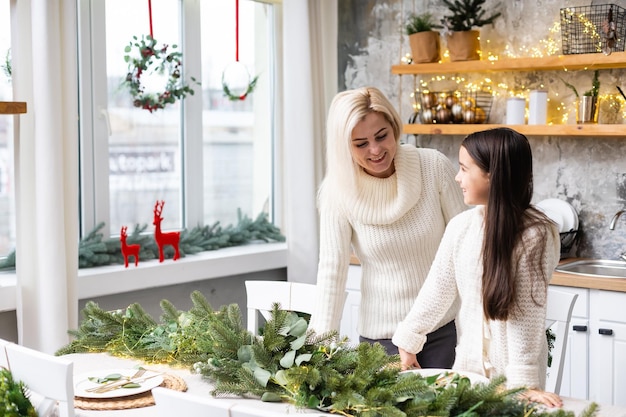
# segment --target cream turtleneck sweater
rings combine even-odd
[[[339,329],[350,256],[353,248],[362,265],[361,296],[358,329],[359,335],[373,339],[390,339],[399,323],[409,312],[425,280],[448,222],[457,214],[466,209],[459,186],[454,181],[455,171],[448,158],[434,149],[419,149],[409,145],[400,145],[394,159],[396,172],[388,178],[372,177],[361,170],[359,181],[360,187],[355,197],[331,196],[336,200],[343,198],[343,211],[340,204],[320,204],[320,256],[317,279],[317,297],[316,310],[311,319],[311,327],[319,332]],[[441,318],[439,325],[445,324],[454,318],[455,310],[453,309]]]
[[[546,305],[548,282],[560,258],[560,239],[556,227],[532,226],[525,230],[514,253],[513,265],[517,288],[514,313],[507,321],[484,320],[481,289],[482,277],[482,249],[484,230],[484,206],[479,206],[455,217],[448,226],[428,278],[409,315],[400,323],[392,340],[394,344],[411,353],[420,352],[428,334],[437,327],[442,317],[448,317],[449,309],[458,298],[462,300],[456,322],[458,341],[454,369],[492,377],[504,373],[509,387],[521,386],[544,389],[545,384],[548,351],[545,330]],[[540,245],[546,245],[542,256],[533,256],[533,250]],[[541,271],[542,276],[536,276],[536,271]]]

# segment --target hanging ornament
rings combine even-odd
[[[127,87],[133,99],[133,106],[151,111],[165,108],[167,104],[174,104],[176,100],[185,98],[187,94],[193,95],[194,91],[184,80],[181,73],[182,61],[182,53],[175,50],[178,45],[164,45],[159,48],[156,47],[157,43],[153,36],[151,0],[148,0],[149,10],[150,34],[139,39],[135,35],[128,46],[126,46],[124,59],[128,64],[128,73],[122,85]],[[194,77],[190,77],[193,82],[198,84]]]
[[[252,77],[244,64],[239,61],[239,0],[236,0],[236,12],[235,37],[236,41],[235,56],[235,62],[227,65],[222,74],[222,86],[224,94],[230,101],[238,101],[245,100],[248,95],[251,94],[256,86],[258,76]]]

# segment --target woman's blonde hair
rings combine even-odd
[[[348,196],[358,194],[358,173],[361,168],[352,157],[352,132],[356,125],[372,112],[377,112],[383,115],[390,124],[397,144],[400,139],[402,123],[399,115],[385,95],[378,89],[374,87],[363,87],[338,93],[331,103],[328,113],[326,131],[326,174],[318,195],[321,203],[330,199],[334,200]]]

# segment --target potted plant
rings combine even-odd
[[[476,60],[480,59],[479,50],[480,50],[479,31],[474,29],[491,23],[502,14],[499,12],[493,13],[488,18],[482,7],[486,0],[443,0],[443,2],[448,8],[451,14],[443,17],[442,24],[448,30],[447,41],[451,61],[455,61]]]
[[[412,54],[412,59],[414,63],[429,63],[439,61],[440,57],[440,36],[439,32],[433,30],[433,28],[441,28],[442,26],[434,24],[431,13],[424,13],[420,14],[411,14],[408,19],[406,26],[406,32],[408,36]]]
[[[561,79],[566,86],[572,90],[576,97],[577,105],[577,124],[590,123],[597,123],[598,111],[598,101],[600,85],[599,76],[599,70],[595,70],[591,88],[583,93],[582,98],[579,94],[575,86]]]

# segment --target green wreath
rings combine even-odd
[[[222,76],[222,86],[224,94],[230,101],[240,101],[245,100],[248,95],[252,93],[255,87],[259,77],[258,75],[256,76],[249,82],[245,92],[241,95],[237,95],[233,94],[228,84],[225,80],[224,73],[223,71]]]
[[[124,59],[128,64],[128,73],[122,84],[127,87],[133,99],[133,106],[151,111],[165,108],[166,105],[175,103],[177,99],[185,98],[187,94],[194,95],[194,90],[185,83],[181,75],[182,53],[176,51],[168,52],[168,45],[164,45],[159,49],[155,48],[157,42],[152,36],[148,35],[139,39],[134,35],[130,44],[126,46]],[[164,91],[159,93],[146,93],[141,81],[141,77],[143,73],[150,70],[151,73],[168,74],[168,79]],[[170,49],[175,50],[178,46],[173,44]],[[197,83],[195,78],[191,77],[192,81]],[[131,54],[135,49],[136,53]]]

